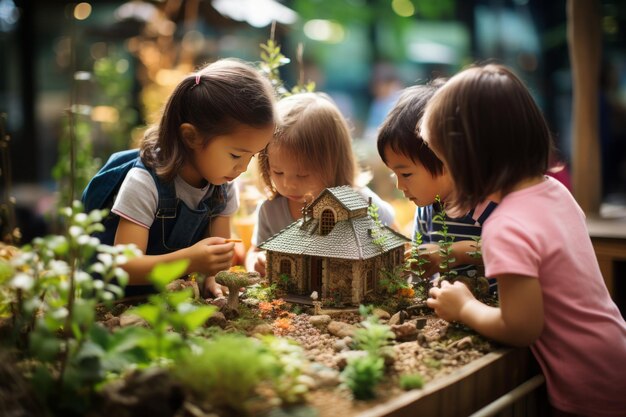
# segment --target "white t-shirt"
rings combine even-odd
[[[288,199],[280,195],[271,200],[266,200],[262,202],[257,206],[256,213],[257,221],[254,227],[252,239],[252,244],[257,246],[292,223],[296,220],[291,215],[288,204]],[[390,226],[394,223],[395,212],[391,204],[383,200],[369,188],[364,187],[355,190],[367,201],[370,196],[373,202],[378,208],[379,219],[383,225]]]
[[[135,167],[128,172],[121,186],[111,211],[115,214],[141,226],[149,229],[154,221],[158,206],[158,191],[153,178],[147,170]],[[210,184],[202,188],[193,187],[177,176],[174,181],[176,196],[190,208],[196,208],[200,202],[212,194],[216,187]],[[226,183],[227,201],[224,211],[218,215],[223,216],[230,216],[239,209],[239,197],[237,187],[232,183]]]

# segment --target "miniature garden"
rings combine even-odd
[[[390,269],[383,268],[374,289],[357,306],[332,292],[314,293],[294,303],[290,276],[267,280],[238,266],[217,274],[216,280],[230,289],[229,298],[205,299],[199,296],[198,285],[201,275],[179,279],[186,266],[184,262],[159,265],[149,278],[159,292],[144,299],[123,299],[126,273],[118,266],[136,254],[132,247],[102,245],[90,235],[100,229],[105,211],[84,212],[79,202],[60,211],[68,230],[66,234],[41,238],[20,249],[6,245],[2,246],[0,268],[2,362],[0,373],[4,388],[0,403],[4,415],[115,415],[190,416],[217,415],[353,415],[449,373],[494,350],[495,346],[466,328],[437,319],[423,303],[429,283],[422,278],[424,259],[420,256],[418,235],[408,260]],[[370,208],[366,219],[379,229],[369,237],[385,255],[385,226],[375,224],[375,211]],[[446,237],[440,243],[441,255],[450,262]],[[452,280],[454,271],[442,270],[442,275]],[[414,282],[406,280],[412,273]]]

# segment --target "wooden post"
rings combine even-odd
[[[589,215],[599,215],[601,199],[601,169],[598,107],[599,99],[599,81],[601,50],[601,32],[600,9],[598,0],[567,0],[567,32],[571,65],[573,92],[572,125],[573,144],[572,149],[572,175],[574,196],[585,213]]]

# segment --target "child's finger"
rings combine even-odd
[[[235,243],[230,242],[232,243],[218,244],[213,244],[209,245],[213,254],[224,254],[233,251]]]

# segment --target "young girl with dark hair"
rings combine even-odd
[[[164,108],[160,123],[147,131],[141,143],[139,163],[127,173],[115,200],[111,212],[119,223],[105,243],[126,244],[135,243],[145,254],[123,265],[130,277],[127,294],[142,293],[150,290],[146,277],[156,264],[181,259],[189,259],[187,273],[198,272],[208,276],[204,286],[216,296],[222,295],[222,289],[214,281],[214,274],[229,267],[233,256],[234,243],[224,240],[230,237],[230,216],[237,211],[239,205],[237,191],[232,181],[246,170],[252,157],[267,146],[275,127],[274,94],[270,83],[253,67],[237,60],[223,59],[207,66],[182,80],[170,96]]]
[[[451,78],[434,96],[427,105],[420,132],[425,142],[442,161],[453,179],[455,190],[451,202],[453,208],[463,212],[486,200],[498,201],[498,206],[484,224],[482,232],[482,249],[487,276],[498,280],[499,307],[488,306],[477,301],[464,284],[442,282],[440,287],[432,288],[427,303],[443,319],[462,322],[489,338],[511,345],[530,347],[545,374],[550,401],[557,416],[624,416],[626,412],[626,372],[626,325],[617,307],[610,297],[599,268],[586,226],[584,214],[565,186],[545,174],[549,164],[551,136],[542,114],[525,85],[511,70],[499,65],[469,68]]]

